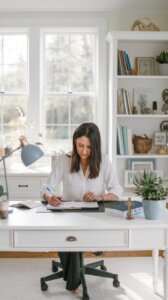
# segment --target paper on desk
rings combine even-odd
[[[59,210],[70,209],[74,209],[91,208],[98,208],[98,203],[96,202],[92,202],[76,201],[65,201],[64,203],[58,206],[53,206],[48,204],[47,206],[47,210]]]

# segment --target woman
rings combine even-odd
[[[43,199],[47,201],[50,205],[57,206],[61,204],[65,200],[78,200],[91,202],[92,201],[110,201],[117,200],[122,191],[117,178],[112,170],[112,166],[106,154],[102,156],[101,149],[101,139],[98,127],[93,123],[84,123],[75,130],[73,137],[73,149],[71,155],[60,155],[57,161],[55,168],[53,169],[45,187],[42,193]],[[76,293],[77,289],[81,282],[80,277],[80,267],[82,263],[82,253],[77,253],[67,252],[65,253],[59,253],[59,255],[64,272],[64,280],[67,280],[66,288]],[[61,199],[54,192],[62,180],[63,186],[63,195]],[[76,272],[73,272],[75,268]]]

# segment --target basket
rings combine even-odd
[[[152,146],[152,139],[150,138],[146,135],[143,137],[134,135],[133,140],[134,148],[134,152],[137,153],[148,153],[150,150]]]

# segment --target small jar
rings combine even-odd
[[[153,114],[157,114],[157,101],[153,101],[153,107],[152,108]]]
[[[138,114],[137,108],[138,107],[134,106],[133,105],[132,114]]]
[[[7,200],[3,200],[3,196],[1,197],[0,198],[0,219],[7,219],[8,217],[8,201]]]

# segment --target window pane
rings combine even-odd
[[[64,93],[68,91],[69,89],[69,78],[68,69],[62,64],[57,64],[53,61],[52,63],[47,63],[46,66],[46,90],[49,92],[60,92]]]
[[[27,72],[28,68],[27,65],[28,61],[27,42],[27,34],[6,34],[1,34],[0,37],[0,89],[3,93],[0,94],[0,113],[1,117],[0,124],[0,136],[5,136],[7,144],[14,139],[22,134],[25,134],[26,115],[27,99]]]
[[[17,64],[20,62],[25,62],[27,59],[27,36],[25,35],[5,35],[3,38],[3,48],[4,64]]]
[[[2,64],[2,36],[0,34],[0,65],[3,65]],[[0,66],[0,67],[1,67],[2,66]],[[0,73],[1,73],[1,72],[0,71]]]
[[[93,90],[93,86],[94,82],[93,77],[93,67],[90,65],[76,65],[72,68],[71,73],[71,81],[72,79],[71,86],[71,90],[75,92],[92,92]]]
[[[52,139],[60,139],[58,138],[67,139],[68,137],[68,127],[66,126],[47,126],[47,137],[50,137]]]
[[[9,65],[4,66],[3,82],[4,82],[3,86],[5,91],[8,92],[22,92],[26,90],[26,68],[25,64],[22,64],[18,65]]]
[[[77,126],[83,122],[90,122],[95,120],[95,109],[96,89],[95,78],[97,57],[96,54],[96,35],[93,33],[63,33],[45,34],[45,53],[44,57],[45,75],[44,89],[45,93],[44,100],[45,98],[46,144],[52,148],[55,144],[55,140],[67,146],[71,142],[72,135]]]
[[[75,35],[71,35],[71,46],[72,58],[72,62],[76,63],[77,61],[79,64],[92,63],[93,63],[94,56],[95,40],[95,36],[90,34],[73,34]]]
[[[78,123],[79,124],[85,122],[93,121],[94,120],[93,113],[93,99],[89,97],[85,96],[82,96],[78,97],[73,97],[71,103],[71,123],[74,124]]]
[[[67,124],[68,122],[68,98],[67,96],[63,96],[60,95],[56,96],[50,96],[46,97],[46,123],[49,124]]]
[[[46,38],[46,49],[45,53],[46,65],[46,90],[50,91],[63,92],[67,92],[69,88],[69,75],[68,73],[69,69],[67,66],[67,62],[68,64],[70,54],[69,49],[69,39],[70,39],[69,35],[64,34],[62,35],[57,34],[55,35],[47,35]]]
[[[4,134],[6,138],[6,142],[10,144],[11,141],[15,140],[21,135],[25,134],[25,121],[26,123],[25,110],[26,99],[24,96],[20,96],[16,95],[18,96],[4,96],[0,97],[0,113],[3,117],[3,134]]]

